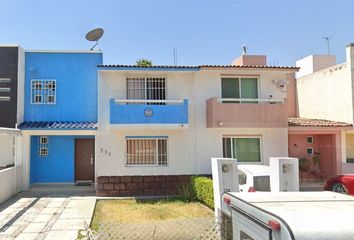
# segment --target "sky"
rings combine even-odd
[[[327,54],[327,44],[323,37],[330,36],[330,50],[337,58],[338,63],[345,61],[345,48],[347,44],[354,41],[354,0],[148,0],[102,0],[98,1],[88,0],[0,0],[1,23],[0,44],[19,44],[26,49],[63,50],[88,50],[93,44],[85,39],[85,34],[91,29],[102,27],[105,32],[96,49],[103,50],[105,64],[134,64],[138,58],[149,58],[155,65],[160,64],[169,65],[173,64],[173,48],[177,48],[178,56],[178,65],[229,64],[241,54],[243,45],[247,46],[249,54],[267,54],[268,64],[285,65],[295,65],[295,61],[311,54]]]

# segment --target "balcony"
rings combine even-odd
[[[242,127],[257,128],[280,127],[288,127],[288,112],[287,105],[283,99],[231,99],[211,98],[206,101],[207,109],[207,128],[231,128]]]
[[[110,124],[115,127],[154,128],[178,129],[183,128],[188,128],[188,99],[180,100],[132,100],[110,99]]]

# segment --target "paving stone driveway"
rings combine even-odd
[[[23,192],[6,202],[0,205],[0,239],[37,240],[49,239],[54,240],[58,239],[63,240],[71,240],[77,238],[79,229],[84,229],[85,224],[90,224],[96,202],[96,198],[91,196],[74,196],[71,194],[56,193],[30,192]]]

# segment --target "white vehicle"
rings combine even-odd
[[[224,194],[223,200],[228,208],[224,210],[231,212],[232,222],[233,240],[330,240],[354,240],[354,229],[353,225],[354,217],[354,198],[347,195],[331,192],[281,192],[277,193],[265,192],[242,193],[238,192]]]
[[[246,164],[238,165],[239,186],[239,190],[240,192],[259,191],[264,191],[269,192],[271,191],[270,182],[270,173],[271,175],[270,167],[265,165]]]

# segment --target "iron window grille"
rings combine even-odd
[[[126,93],[127,99],[138,100],[166,100],[166,79],[161,77],[140,77],[136,78],[126,78]],[[147,105],[164,105],[165,103],[156,102],[158,103],[147,103]]]
[[[46,136],[40,136],[39,139],[39,150],[38,154],[40,157],[44,157],[48,156],[48,137]]]
[[[34,104],[55,104],[56,102],[56,80],[41,80],[35,79],[37,80],[31,80],[31,103]]]
[[[167,138],[126,138],[126,165],[129,166],[167,166],[168,160],[168,153]]]

